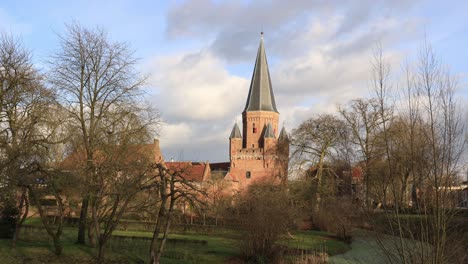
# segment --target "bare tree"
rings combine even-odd
[[[107,142],[109,133],[113,133],[114,126],[129,115],[146,111],[137,100],[141,94],[141,87],[145,80],[134,68],[137,62],[127,44],[110,41],[102,29],[87,29],[77,24],[67,25],[67,33],[60,37],[61,41],[59,50],[51,57],[50,83],[59,91],[59,102],[68,113],[77,134],[76,139],[76,145],[82,148],[85,154],[86,165],[82,171],[85,185],[93,185],[98,179],[96,167],[96,152]],[[91,194],[84,190],[79,223],[77,243],[85,243],[85,231],[89,205]]]
[[[449,225],[453,217],[449,193],[455,177],[458,163],[462,154],[466,149],[466,125],[459,113],[459,107],[454,94],[457,84],[456,79],[443,67],[429,44],[425,42],[418,58],[418,91],[423,98],[421,103],[423,120],[428,124],[427,129],[424,134],[427,143],[430,147],[430,164],[428,172],[432,193],[431,198],[433,211],[430,217],[432,228],[428,231],[432,233],[430,241],[433,248],[431,259],[433,263],[445,263],[448,259],[448,233]]]
[[[23,185],[28,189],[30,196],[34,202],[38,210],[41,221],[47,233],[52,239],[54,247],[54,253],[61,256],[63,248],[60,239],[63,232],[64,207],[63,200],[63,196],[60,191],[61,187],[62,186],[70,183],[63,172],[50,169],[43,169],[40,164],[36,164],[37,166],[34,173],[30,173],[30,175],[35,177],[29,179],[29,181]],[[51,221],[51,217],[41,203],[41,197],[49,194],[52,194],[56,201],[56,207],[53,216],[54,221]]]
[[[13,196],[20,192],[18,204],[20,215],[16,222],[16,228],[12,243],[14,248],[19,237],[21,226],[28,214],[29,202],[27,188],[22,184],[28,176],[29,168],[38,158],[37,153],[45,148],[49,140],[49,131],[43,129],[49,118],[48,113],[53,102],[54,92],[43,85],[40,73],[34,68],[30,53],[21,45],[20,41],[11,36],[3,34],[0,37],[0,170],[0,185]]]
[[[394,244],[390,246],[382,242],[380,244],[389,262],[412,263],[463,263],[467,257],[462,245],[466,243],[454,227],[458,225],[450,190],[456,181],[460,158],[466,150],[466,126],[454,93],[457,86],[456,78],[447,71],[436,57],[430,45],[426,42],[421,50],[415,68],[406,67],[406,74],[404,98],[405,104],[401,111],[401,117],[396,121],[391,118],[385,119],[386,106],[385,83],[381,82],[385,80],[384,71],[378,72],[385,64],[381,50],[374,59],[374,68],[377,97],[379,101],[382,129],[379,136],[384,144],[385,160],[387,174],[390,178],[390,190],[393,195],[394,208],[385,212],[386,222],[383,231],[398,236]],[[403,217],[404,205],[398,197],[403,195],[411,174],[413,181],[414,210],[417,214],[412,221]],[[406,149],[402,144],[407,144]]]
[[[150,123],[135,116],[129,116],[114,126],[114,132],[109,137],[108,144],[101,147],[100,151],[97,153],[95,167],[97,171],[97,179],[92,186],[92,201],[91,205],[92,217],[92,225],[97,238],[98,250],[98,261],[102,261],[104,257],[104,252],[105,246],[111,237],[120,220],[127,212],[132,202],[137,194],[142,191],[154,187],[154,175],[152,165],[154,162],[154,149],[146,146],[153,146],[142,144],[148,141],[150,134]]]
[[[377,155],[376,150],[377,141],[378,137],[375,135],[379,132],[380,124],[379,105],[377,100],[373,99],[358,99],[350,102],[347,107],[339,107],[339,112],[346,122],[350,129],[353,136],[353,141],[356,146],[358,146],[358,153],[360,153],[360,160],[364,162],[365,189],[365,202],[368,207],[370,204],[370,199],[371,183],[373,180],[373,173],[372,168],[375,156]]]
[[[219,218],[221,217],[223,213],[232,202],[232,190],[230,190],[229,182],[226,182],[222,177],[214,178],[216,177],[214,172],[212,172],[211,176],[208,182],[207,192],[209,193],[209,200],[207,206],[208,212],[215,220],[215,224],[217,227]]]
[[[241,252],[248,262],[261,263],[265,262],[276,263],[280,261],[281,251],[277,244],[278,240],[287,233],[294,225],[295,214],[290,202],[288,193],[284,186],[267,183],[255,183],[250,185],[247,191],[240,194],[235,201],[234,212],[236,219],[239,224],[241,235]]]
[[[160,198],[160,202],[158,210],[158,215],[154,230],[150,248],[150,263],[159,264],[161,259],[168,236],[175,207],[178,200],[184,200],[184,202],[194,205],[195,203],[204,204],[203,198],[206,194],[205,190],[194,182],[187,180],[185,176],[189,168],[185,167],[173,168],[168,168],[163,164],[156,164],[156,179],[157,191]],[[159,242],[159,235],[162,234],[162,238]]]
[[[302,123],[298,128],[293,131],[293,139],[292,144],[295,149],[292,155],[297,155],[301,156],[303,161],[316,163],[317,168],[317,172],[315,176],[317,181],[316,208],[318,212],[320,201],[320,196],[322,192],[322,183],[323,167],[325,158],[329,156],[333,149],[345,136],[346,131],[344,122],[336,117],[331,115],[321,115],[314,118],[310,119]]]

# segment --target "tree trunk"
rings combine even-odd
[[[60,240],[58,236],[54,236],[53,238],[54,250],[56,255],[60,255],[62,254],[62,250],[63,248]]]
[[[169,207],[169,209],[166,215],[166,222],[164,228],[163,236],[156,253],[155,256],[153,263],[154,264],[160,264],[160,260],[162,256],[165,244],[166,243],[170,227],[170,225],[174,203],[173,197],[171,197],[171,201]]]
[[[96,247],[96,241],[94,231],[93,223],[91,220],[88,225],[88,233],[87,231],[88,237],[88,242],[91,247]]]
[[[323,164],[325,156],[325,150],[322,150],[320,156],[317,168],[317,175],[316,173],[317,179],[317,184],[316,199],[316,203],[315,210],[317,214],[320,211],[321,195],[324,192],[322,184],[323,168]]]
[[[89,200],[89,196],[85,196],[83,199],[81,209],[79,221],[78,231],[77,244],[85,244],[85,240],[87,216],[88,206]]]
[[[167,197],[163,197],[165,196],[163,195],[161,202],[160,208],[158,213],[158,217],[156,221],[156,225],[153,234],[153,236],[150,247],[150,259],[151,257],[150,263],[157,264],[159,264],[159,260],[157,260],[157,259],[158,237],[160,232],[163,219],[165,218],[166,212]],[[163,192],[167,191],[163,187]]]
[[[44,227],[45,228],[48,235],[52,238],[54,246],[54,253],[59,256],[62,252],[62,246],[60,240],[60,235],[62,234],[63,220],[63,208],[62,203],[59,196],[55,192],[54,195],[57,200],[60,219],[60,220],[58,224],[57,230],[54,234],[50,225],[47,221],[42,205],[41,205],[37,196],[32,190],[33,189],[29,186],[28,185],[28,190],[31,196],[35,203],[36,203],[39,214]]]
[[[370,207],[370,175],[371,177],[370,168],[370,163],[368,158],[366,158],[366,162],[365,177],[365,189],[366,187],[365,196],[365,204],[368,211]]]
[[[12,249],[16,248],[16,244],[20,234],[20,225],[16,224],[15,230],[13,236],[11,246]]]
[[[98,244],[98,263],[102,263],[102,262],[104,258],[104,246],[105,244],[101,242],[99,243]]]
[[[22,225],[27,217],[29,210],[29,201],[27,195],[27,190],[25,187],[22,193],[19,207],[20,215],[20,219],[17,220],[15,224],[15,229],[14,234],[12,240],[11,248],[16,248],[16,244],[19,238]],[[24,206],[25,210],[24,214],[21,214]]]

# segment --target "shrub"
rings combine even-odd
[[[245,193],[241,194],[236,202],[234,213],[242,233],[241,242],[241,251],[246,260],[250,263],[275,263],[281,257],[281,247],[275,244],[278,240],[292,228],[293,224],[294,214],[291,207],[286,189],[280,186],[264,183],[257,183],[250,186]]]
[[[16,220],[19,214],[19,212],[16,206],[15,205],[14,201],[10,200],[6,200],[0,208],[0,238],[12,238],[14,233],[16,224]]]
[[[345,242],[350,243],[352,239],[352,232],[354,228],[362,222],[362,218],[360,215],[360,210],[346,197],[328,197],[322,204],[319,211],[313,214],[313,225],[320,230],[327,231],[335,235],[339,239]]]

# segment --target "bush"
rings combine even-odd
[[[264,183],[257,183],[250,186],[245,193],[241,194],[236,202],[236,205],[233,214],[235,214],[242,233],[241,242],[241,251],[248,263],[274,263],[279,260],[282,251],[280,246],[275,243],[293,227],[294,214],[290,205],[289,198],[286,189],[281,186]]]
[[[347,243],[352,242],[352,232],[355,227],[362,222],[362,218],[360,214],[360,210],[346,197],[329,197],[323,201],[319,211],[313,214],[313,224],[317,229],[329,232],[335,235],[339,239]]]
[[[16,220],[19,214],[19,212],[15,205],[14,201],[10,200],[6,200],[3,205],[0,209],[0,238],[12,238],[14,234],[16,225]]]

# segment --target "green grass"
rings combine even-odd
[[[294,239],[285,239],[280,243],[290,248],[319,251],[322,252],[326,252],[330,255],[333,255],[343,253],[350,249],[349,245],[341,241],[339,241],[331,237],[328,233],[320,231],[299,231],[292,234]]]
[[[194,234],[170,234],[168,238],[169,238],[165,251],[163,263],[174,261],[173,263],[223,263],[227,258],[236,257],[240,254],[236,240],[222,237]],[[132,239],[115,239],[110,243],[114,250],[126,250],[130,254],[140,251],[138,250],[142,248],[144,252],[140,252],[140,255],[148,254],[150,240],[142,240]],[[133,237],[137,237],[152,238],[152,232],[135,231],[119,231],[114,231],[114,235]],[[170,242],[175,239],[182,242]],[[126,247],[122,247],[118,244],[124,244]]]
[[[0,263],[45,263],[49,264],[62,263],[93,263],[96,255],[96,249],[86,246],[75,244],[76,234],[76,227],[65,227],[62,237],[63,245],[63,256],[55,256],[53,252],[53,244],[43,229],[37,227],[42,226],[39,219],[28,219],[25,224],[36,227],[24,228],[21,238],[16,249],[10,249],[10,240],[0,240]],[[219,233],[215,231],[201,234],[192,231],[170,235],[163,256],[162,263],[180,263],[184,264],[199,263],[223,263],[230,259],[240,257],[238,234],[235,230],[220,229]],[[119,236],[110,240],[107,246],[106,255],[107,263],[134,263],[148,260],[150,240],[152,233],[144,231],[131,231],[115,230],[114,235]],[[331,254],[341,253],[350,248],[347,244],[330,238],[327,233],[312,231],[301,231],[293,233],[293,239],[285,238],[280,243],[288,248],[325,251]]]
[[[53,245],[45,232],[31,232],[29,231],[22,234],[24,239],[21,239],[18,243],[16,249],[10,249],[11,240],[0,239],[0,251],[1,263],[46,263],[50,264],[61,263],[91,263],[94,259],[95,250],[87,246],[75,245],[73,238],[73,234],[65,231],[62,238],[63,252],[62,256],[56,256],[53,251]],[[110,260],[120,257],[112,253]]]

